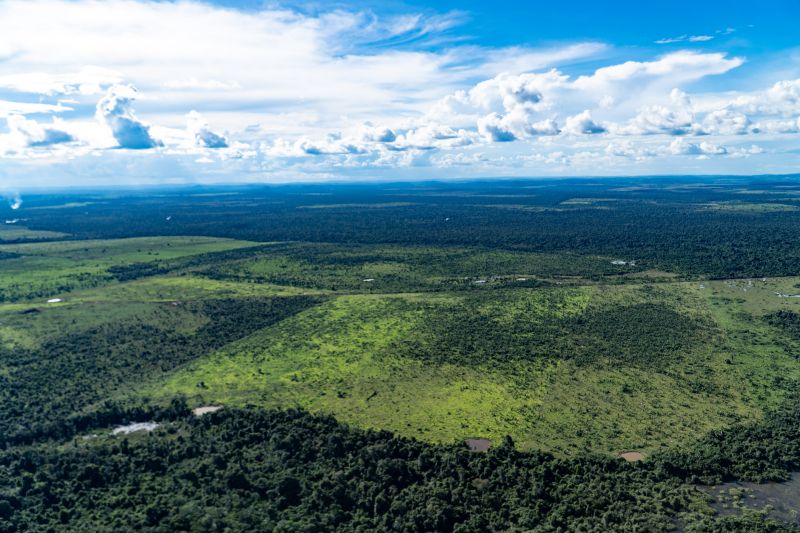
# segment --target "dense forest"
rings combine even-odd
[[[527,320],[508,321],[502,312],[476,314],[473,310],[487,299],[480,295],[435,313],[421,325],[413,339],[400,341],[392,348],[398,352],[430,362],[469,365],[501,364],[518,360],[531,361],[538,359],[573,360],[580,364],[587,365],[609,359],[626,365],[646,367],[663,367],[675,362],[677,357],[697,343],[709,339],[708,325],[681,314],[662,303],[641,303],[588,310],[573,316],[548,315],[537,321]],[[548,290],[550,301],[545,304],[552,308],[558,306],[563,293]]]
[[[61,447],[36,446],[0,452],[0,531],[98,531],[121,530],[164,531],[434,531],[451,532],[506,531],[667,531],[679,526],[688,531],[789,531],[789,527],[754,515],[718,519],[698,511],[707,495],[687,482],[712,482],[730,478],[781,479],[800,465],[798,409],[775,414],[760,425],[711,435],[694,453],[669,453],[645,463],[630,464],[618,459],[593,457],[564,461],[542,453],[521,453],[509,439],[482,455],[456,446],[432,446],[386,433],[353,430],[331,419],[293,411],[225,410],[195,418],[177,404],[165,424],[152,435],[118,438],[77,439]]]
[[[592,253],[637,259],[659,269],[718,278],[799,274],[800,253],[794,245],[800,216],[800,199],[796,182],[791,176],[781,178],[650,178],[571,180],[527,180],[499,182],[279,186],[242,188],[237,190],[200,188],[157,191],[157,196],[140,191],[122,196],[104,197],[100,195],[46,196],[30,199],[33,207],[72,202],[76,207],[31,210],[25,223],[32,229],[64,232],[82,238],[112,238],[151,235],[206,235],[260,241],[299,241],[345,243],[378,243],[482,246],[540,251]]]

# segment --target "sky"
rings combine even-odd
[[[201,183],[253,183],[525,177],[795,173],[800,167],[800,3],[795,0],[751,2],[711,1],[522,2],[378,0],[332,2],[76,0],[0,0],[0,193],[34,187]]]

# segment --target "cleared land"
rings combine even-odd
[[[338,297],[272,326],[178,371],[175,375],[144,390],[146,396],[185,394],[195,403],[256,404],[269,407],[294,406],[335,415],[338,419],[363,427],[389,429],[403,435],[444,443],[478,436],[497,441],[510,434],[523,449],[541,449],[566,455],[589,451],[611,453],[627,450],[647,452],[688,443],[708,431],[759,418],[765,408],[779,404],[787,393],[781,382],[800,377],[800,366],[790,353],[795,341],[753,342],[752,336],[775,333],[741,302],[725,300],[728,285],[716,282],[701,290],[696,283],[671,283],[654,286],[590,286],[575,288],[517,289],[472,295],[456,294],[351,295]],[[749,293],[762,298],[757,312],[799,306],[800,302],[768,297],[766,285]]]
[[[800,367],[792,355],[798,341],[763,318],[776,311],[799,308],[800,299],[778,296],[792,293],[795,279],[674,282],[664,272],[652,278],[638,267],[603,257],[458,248],[271,244],[185,237],[24,244],[3,247],[17,264],[16,275],[40,281],[33,294],[57,294],[64,301],[48,305],[21,291],[17,302],[0,305],[0,341],[8,348],[36,349],[64,335],[109,325],[135,324],[190,336],[214,320],[192,303],[224,299],[317,297],[316,304],[210,353],[175,361],[181,366],[169,375],[154,373],[145,384],[110,387],[111,398],[169,399],[177,394],[186,396],[194,407],[211,404],[303,408],[313,412],[334,414],[339,420],[364,428],[383,429],[433,442],[450,443],[473,437],[499,442],[509,434],[521,449],[540,449],[563,455],[633,451],[646,453],[686,444],[709,431],[760,418],[765,409],[781,404]],[[72,290],[62,284],[76,275],[89,277]],[[11,377],[16,369],[6,363],[0,370]],[[57,283],[60,290],[42,288]]]

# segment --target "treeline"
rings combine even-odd
[[[254,246],[216,252],[211,252],[174,259],[132,263],[123,265],[116,265],[109,267],[107,271],[110,277],[117,281],[124,282],[152,276],[167,274],[173,272],[182,271],[200,266],[249,257],[257,253],[261,250],[269,250],[270,246]]]
[[[58,437],[64,421],[75,414],[82,415],[113,393],[140,383],[149,378],[162,375],[180,365],[319,303],[319,299],[308,297],[275,297],[213,300],[180,304],[191,312],[205,316],[208,321],[193,333],[184,333],[156,325],[128,322],[104,324],[54,338],[33,349],[0,347],[0,364],[7,372],[0,372],[0,444],[23,442],[43,436]]]
[[[792,528],[757,515],[719,518],[701,512],[707,496],[693,485],[693,471],[708,470],[710,457],[677,454],[659,456],[643,463],[630,464],[618,459],[596,457],[562,460],[543,453],[519,453],[508,438],[485,454],[469,452],[464,447],[431,445],[381,432],[354,430],[331,419],[295,411],[226,410],[200,417],[183,416],[179,401],[171,414],[177,420],[148,435],[112,438],[105,436],[57,447],[43,446],[15,448],[0,453],[0,531],[200,531],[217,532],[262,531],[291,532],[370,531],[482,532],[492,531],[672,531],[679,525],[686,531],[788,531]],[[781,447],[800,424],[796,409],[793,418],[770,418],[762,426],[720,433],[706,445],[722,447],[719,458],[745,464],[750,453],[769,453],[770,442],[755,436],[787,424],[786,438],[778,439]],[[739,474],[764,477],[754,462]],[[728,476],[718,469],[701,480],[719,480]],[[800,456],[796,449],[784,456],[796,462]],[[777,479],[786,473],[771,471]]]
[[[788,310],[781,310],[764,316],[767,323],[784,331],[796,339],[800,339],[800,313]]]
[[[30,279],[23,283],[8,284],[0,288],[0,303],[39,299],[49,297],[55,294],[63,294],[78,289],[95,287],[107,282],[112,278],[105,273],[94,273],[80,272],[65,276],[60,279],[54,280],[46,279],[42,280]],[[0,268],[0,276],[3,272]]]
[[[655,268],[690,275],[717,278],[792,275],[799,274],[800,252],[794,245],[800,210],[776,211],[709,209],[710,202],[779,203],[800,208],[797,198],[759,194],[760,188],[785,194],[798,183],[791,180],[772,183],[757,180],[713,183],[714,188],[692,187],[679,180],[532,181],[503,184],[437,184],[432,187],[363,185],[296,188],[253,188],[241,190],[241,196],[193,197],[175,193],[152,198],[144,196],[124,196],[74,209],[40,210],[30,215],[29,227],[66,232],[82,238],[108,238],[153,235],[201,235],[236,238],[262,242],[289,241],[348,243],[454,245],[615,256],[643,261]],[[573,198],[587,199],[582,203],[561,203]],[[742,190],[749,186],[759,190]]]

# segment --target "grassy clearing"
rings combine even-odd
[[[486,371],[449,365],[430,366],[418,361],[392,355],[393,341],[410,334],[425,316],[425,311],[451,304],[450,297],[394,297],[348,296],[336,299],[258,333],[180,371],[165,383],[148,387],[143,394],[167,397],[177,393],[188,394],[196,403],[221,402],[230,405],[253,403],[269,407],[296,406],[319,412],[332,412],[341,420],[364,427],[386,429],[432,441],[451,442],[460,435],[488,435],[498,438],[507,433],[509,426],[523,423],[521,411],[513,409],[526,399],[515,398],[515,392],[505,378]]]
[[[786,398],[787,382],[800,379],[800,365],[796,356],[800,351],[800,342],[766,321],[766,315],[779,311],[791,311],[800,312],[800,298],[783,297],[779,295],[800,293],[797,287],[800,278],[761,278],[759,279],[716,281],[704,284],[704,289],[696,289],[707,298],[715,319],[721,326],[726,347],[726,361],[730,361],[729,368],[742,384],[741,390],[748,402],[764,407],[776,407]]]
[[[3,260],[3,274],[0,278],[0,301],[10,301],[41,298],[64,293],[80,288],[97,286],[110,280],[107,269],[114,266],[171,259],[250,246],[254,244],[244,241],[198,237],[153,237],[129,239],[89,241],[66,241],[1,245],[0,251],[21,256]]]
[[[758,395],[761,380],[797,365],[790,357],[754,373],[754,354],[740,354],[732,364],[730,337],[712,324],[717,314],[696,285],[684,283],[649,287],[621,286],[503,291],[478,299],[473,294],[359,295],[342,296],[283,321],[183,368],[166,380],[148,384],[139,394],[162,399],[185,393],[193,403],[255,404],[267,407],[299,406],[314,412],[332,413],[342,421],[362,427],[385,429],[435,442],[452,442],[479,435],[496,441],[510,434],[521,448],[547,450],[565,456],[591,452],[612,453],[635,448],[648,454],[666,447],[685,445],[710,430],[758,418],[771,401]],[[631,353],[605,352],[586,361],[569,357],[560,335],[538,340],[540,352],[526,352],[526,345],[500,328],[497,337],[512,343],[509,358],[468,359],[423,357],[416,351],[438,346],[427,324],[438,321],[455,330],[476,353],[483,353],[482,339],[492,328],[476,333],[472,326],[459,331],[451,310],[471,308],[474,316],[490,317],[497,324],[518,325],[557,318],[565,322],[594,313],[655,302],[703,327],[702,336],[662,354],[664,361],[631,360]],[[601,344],[606,334],[599,328],[596,340],[585,335],[581,340]],[[643,318],[660,321],[661,314]]]
[[[152,301],[198,300],[224,298],[328,294],[328,291],[241,281],[216,280],[192,275],[169,275],[167,276],[155,276],[122,283],[110,283],[101,287],[76,291],[69,295],[70,301]]]

